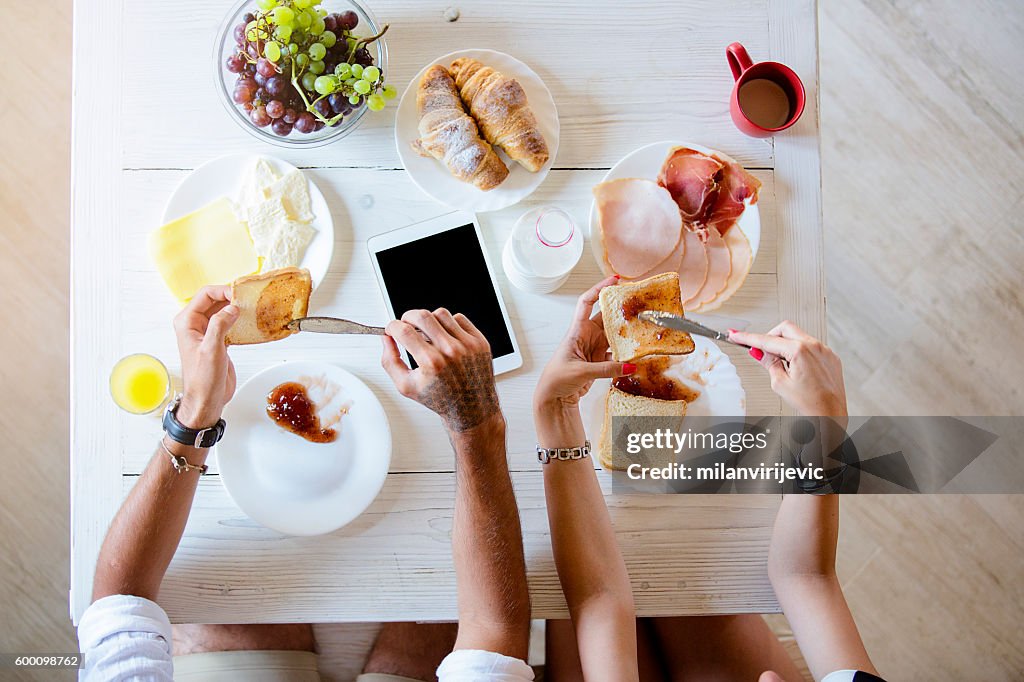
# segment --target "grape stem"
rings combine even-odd
[[[301,67],[297,75],[295,61],[293,57],[290,61],[292,72],[290,82],[298,93],[306,107],[306,111],[312,114],[317,119],[330,127],[345,115],[339,114],[329,119],[323,116],[313,106],[328,95],[322,95],[311,103],[307,97],[299,81],[299,77],[305,69]],[[358,39],[354,42],[346,59],[346,63],[351,63],[355,53],[360,47],[367,45],[379,39],[388,31],[389,25],[385,24],[380,32],[375,35]],[[281,68],[275,64],[276,68],[280,74]],[[374,91],[380,88],[379,83]],[[250,55],[243,55],[248,59]]]
[[[378,34],[371,36],[358,39],[354,42],[346,59],[346,63],[351,63],[356,51],[361,47],[369,44],[381,38],[389,29],[389,24],[385,24],[382,29]]]

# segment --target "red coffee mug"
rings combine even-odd
[[[792,69],[780,63],[768,61],[753,63],[744,47],[737,41],[726,48],[727,59],[735,81],[731,96],[730,107],[732,119],[741,132],[754,137],[768,137],[793,125],[802,115],[805,104],[805,91],[801,80]]]

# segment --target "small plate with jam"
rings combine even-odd
[[[288,362],[261,371],[241,386],[225,409],[226,435],[216,449],[219,471],[226,490],[242,511],[262,525],[289,535],[317,535],[332,532],[356,518],[371,504],[382,487],[390,465],[392,434],[382,405],[366,384],[344,369],[334,365],[306,362]]]

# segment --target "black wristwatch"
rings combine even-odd
[[[223,419],[218,420],[213,426],[197,430],[189,428],[180,423],[176,417],[177,411],[181,403],[182,395],[178,393],[167,407],[164,415],[162,425],[165,432],[170,439],[181,444],[197,448],[210,448],[221,440],[224,434],[226,424]]]

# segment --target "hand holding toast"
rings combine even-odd
[[[178,420],[187,427],[196,429],[209,427],[218,421],[225,405],[234,393],[236,382],[235,370],[227,352],[225,340],[227,333],[239,316],[239,308],[230,304],[231,286],[206,286],[198,292],[173,320],[181,360],[183,387],[183,398],[177,414]]]
[[[773,390],[792,407],[804,416],[848,416],[841,360],[832,350],[791,322],[784,321],[765,334],[731,331],[729,339],[751,347],[750,355],[769,371]]]
[[[599,378],[613,378],[631,373],[636,368],[628,363],[613,362],[608,359],[609,346],[600,313],[591,317],[592,310],[598,300],[602,289],[617,282],[618,278],[614,276],[605,279],[580,296],[569,331],[545,368],[534,394],[535,409],[547,405],[570,406],[575,407],[582,396],[588,392],[594,381]]]
[[[446,309],[440,308],[431,313],[425,310],[413,310],[404,314],[401,321],[393,321],[386,327],[382,365],[402,395],[417,401],[440,416],[449,430],[456,433],[468,430],[501,413],[496,391],[490,345],[481,332],[461,313],[453,315]],[[410,369],[401,358],[396,342],[400,342],[412,355],[418,366],[415,370]]]

